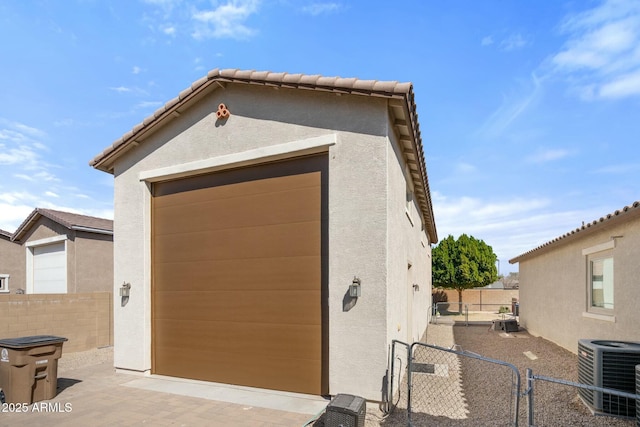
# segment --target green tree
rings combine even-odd
[[[483,241],[467,235],[463,234],[456,240],[451,234],[432,249],[432,277],[434,286],[451,289],[457,289],[460,303],[462,303],[462,290],[485,286],[496,281],[498,278],[496,265],[497,257],[492,248]]]

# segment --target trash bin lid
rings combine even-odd
[[[47,335],[39,335],[37,336],[31,336],[15,338],[0,339],[0,347],[4,347],[8,348],[17,349],[54,344],[64,342],[69,340],[67,338]]]

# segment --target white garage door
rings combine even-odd
[[[52,293],[67,293],[66,268],[65,242],[60,242],[55,244],[33,247],[33,293],[39,294]]]

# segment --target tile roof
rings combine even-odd
[[[4,230],[0,229],[0,237],[5,238],[11,239],[10,238],[12,237],[12,233],[9,232]]]
[[[337,93],[384,97],[407,97],[412,115],[416,115],[412,123],[419,134],[412,84],[393,81],[364,80],[356,78],[326,77],[319,75],[293,74],[277,72],[230,69],[213,69],[206,76],[196,81],[189,87],[184,90],[175,98],[169,101],[120,138],[89,162],[91,166],[107,172],[112,173],[105,163],[118,154],[119,151],[135,141],[136,137],[169,116],[182,104],[195,94],[214,84],[239,83],[266,86],[272,86],[334,92]]]
[[[364,96],[381,97],[396,100],[390,106],[396,118],[394,125],[398,131],[407,161],[411,163],[412,175],[418,191],[416,195],[422,210],[431,244],[438,241],[420,131],[412,83],[391,81],[366,80],[355,78],[327,77],[318,75],[293,74],[281,72],[229,69],[214,69],[157,110],[114,142],[89,162],[92,167],[113,174],[113,164],[120,155],[141,143],[147,133],[169,121],[179,115],[179,109],[197,99],[199,95],[229,84],[244,84],[318,91]]]
[[[67,212],[54,210],[50,209],[36,208],[22,223],[13,234],[11,239],[15,241],[21,238],[41,216],[45,217],[71,230],[85,231],[103,234],[113,234],[113,221],[108,219],[94,217]]]
[[[583,224],[579,227],[539,246],[515,257],[509,260],[509,263],[514,264],[552,248],[589,234],[615,222],[625,221],[633,218],[640,214],[640,201],[635,201],[634,203],[621,209],[617,210],[589,223]]]

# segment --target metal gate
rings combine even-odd
[[[408,422],[410,426],[437,425],[476,426],[480,425],[503,426],[518,426],[520,375],[518,369],[509,363],[484,357],[467,351],[445,348],[418,342],[411,344],[407,376],[407,410]],[[491,388],[483,387],[483,378],[492,377]]]

